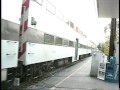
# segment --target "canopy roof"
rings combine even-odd
[[[103,18],[119,18],[119,0],[97,0],[97,7],[98,13],[98,17]]]

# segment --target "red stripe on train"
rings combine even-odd
[[[22,34],[22,24],[20,27],[19,36],[23,35]]]
[[[27,30],[28,26],[28,21],[27,19],[24,23],[24,28],[23,32],[25,32]],[[22,29],[23,25],[21,25],[20,28],[19,36],[23,35],[22,34]]]
[[[24,5],[26,7],[26,11],[29,7],[29,1],[31,0],[26,0],[22,6],[22,10],[21,14],[23,14],[24,7],[23,9]]]
[[[24,23],[24,32],[27,30],[28,26],[28,18]]]
[[[20,51],[21,47],[20,46],[19,51],[18,58],[19,58],[25,53],[26,49],[26,41],[24,44],[23,42],[22,48],[23,48],[21,53]]]

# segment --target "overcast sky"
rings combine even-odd
[[[56,6],[56,8],[60,10],[63,14],[76,24],[80,29],[81,30],[86,34],[88,38],[96,43],[102,42],[105,41],[104,32],[104,27],[111,22],[111,20],[107,18],[108,19],[98,18],[96,3],[96,0],[49,0],[52,4]]]

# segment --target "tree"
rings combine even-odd
[[[119,41],[119,20],[117,21],[116,30],[116,43],[120,42]]]
[[[111,24],[109,24],[104,27],[104,32],[106,36],[105,35],[106,39],[106,42],[104,43],[102,43],[102,52],[106,55],[108,56],[109,54],[109,48],[110,40],[110,36],[108,35],[106,35],[107,30],[111,30],[110,27],[111,29]],[[117,21],[116,30],[116,36],[115,43],[118,43],[119,41],[119,21]]]
[[[106,42],[102,44],[102,51],[104,54],[108,56],[109,54],[109,40],[106,41]]]

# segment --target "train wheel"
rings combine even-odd
[[[41,64],[37,63],[39,64],[34,64],[34,69],[33,74],[34,72],[33,77],[35,79],[42,76]]]
[[[64,62],[65,65],[69,64],[69,61],[67,57],[66,59],[65,57]]]
[[[72,57],[68,57],[68,62],[71,63],[72,63]]]
[[[52,61],[50,61],[42,63],[42,70],[43,72],[47,72],[52,71],[55,67]]]
[[[61,67],[65,65],[65,60],[63,59],[58,59],[54,61],[54,66],[57,68]]]
[[[16,73],[15,68],[8,68],[7,77],[7,79],[6,83],[7,87],[11,87],[13,84],[15,76],[15,71]]]
[[[23,66],[23,72],[21,80],[24,82],[27,81],[31,81],[33,77],[33,65],[29,65],[27,66]]]

